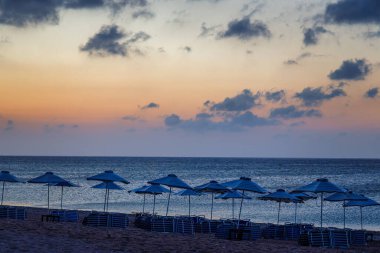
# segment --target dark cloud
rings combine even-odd
[[[124,8],[128,6],[129,7],[144,7],[148,5],[148,4],[147,0],[64,0],[64,7],[70,9],[84,9],[105,8],[109,8],[114,14],[117,13]]]
[[[225,98],[222,102],[217,103],[209,102],[211,101],[206,101],[204,105],[210,108],[211,111],[243,111],[248,110],[259,104],[258,99],[260,98],[260,94],[253,94],[250,90],[246,89],[239,94],[235,96],[230,98],[230,97]]]
[[[304,88],[301,92],[297,93],[296,93],[294,97],[300,99],[305,106],[317,106],[321,105],[324,101],[327,101],[332,99],[336,97],[341,97],[346,96],[346,95],[345,91],[341,88],[333,87],[335,86],[330,86],[326,91],[321,87],[314,88],[310,87],[308,87]]]
[[[192,52],[192,48],[190,46],[186,46],[182,48],[185,52],[190,53]]]
[[[159,104],[152,102],[148,104],[141,107],[142,110],[149,109],[159,108],[160,107]]]
[[[293,105],[290,106],[272,109],[270,113],[270,117],[273,118],[292,119],[296,118],[313,117],[321,117],[322,115],[320,111],[319,110],[311,109],[304,110],[297,108]]]
[[[166,117],[165,117],[164,121],[166,126],[171,127],[173,127],[179,125],[181,123],[181,119],[178,115],[174,114],[172,114],[170,115]]]
[[[220,26],[221,25],[207,27],[206,23],[204,21],[201,26],[201,33],[197,36],[200,37],[207,37],[212,36],[212,37],[216,35],[217,34],[217,30]]]
[[[303,42],[305,46],[309,46],[318,44],[320,35],[327,33],[331,33],[323,27],[321,26],[314,26],[316,27],[309,28],[305,28],[303,31],[304,36],[303,41]]]
[[[130,121],[135,121],[139,119],[137,116],[129,115],[125,115],[127,116],[124,116],[120,119]]]
[[[258,116],[249,111],[247,111],[241,114],[238,114],[234,117],[232,118],[231,123],[231,124],[241,126],[248,127],[265,126],[272,125],[276,125],[279,123],[278,122],[272,119],[269,119],[261,117]]]
[[[262,22],[257,20],[252,22],[251,21],[249,17],[244,17],[241,19],[236,19],[229,22],[227,30],[220,32],[218,35],[219,38],[227,38],[234,37],[239,39],[240,40],[244,41],[259,37],[269,38],[271,37],[271,33],[266,24]]]
[[[378,0],[340,0],[335,3],[328,4],[325,10],[325,19],[327,22],[341,24],[355,24],[376,23],[380,24],[380,4]]]
[[[148,10],[142,9],[144,10],[140,10],[133,12],[132,17],[135,19],[142,18],[147,19],[151,19],[155,17],[155,14],[152,12]]]
[[[373,98],[377,97],[377,96],[379,93],[379,88],[377,87],[373,88],[372,88],[367,91],[366,92],[364,95],[364,97],[369,98]]]
[[[5,125],[4,131],[10,131],[14,129],[15,125],[14,121],[12,120],[7,120],[6,127]]]
[[[319,56],[322,56],[320,55],[316,55],[309,52],[305,52],[299,55],[294,59],[290,59],[284,62],[285,65],[296,65],[298,64],[303,60],[307,58]]]
[[[93,36],[88,41],[85,45],[80,47],[80,51],[87,52],[91,55],[102,56],[128,56],[129,49],[139,54],[139,50],[133,47],[134,43],[142,42],[147,40],[151,37],[144,32],[141,31],[137,33],[131,35],[127,34],[117,25],[113,24],[114,25],[106,25],[101,27],[100,31]]]
[[[58,24],[59,20],[59,16],[58,9],[62,4],[62,0],[29,0],[25,1],[17,0],[0,0],[0,24],[4,24],[19,27],[24,27],[30,25],[35,25],[43,23],[54,24]]]
[[[288,60],[283,63],[286,65],[296,65],[299,63],[295,60],[291,59]]]
[[[106,4],[106,0],[66,0],[68,1],[64,1],[64,4],[65,8],[72,9],[87,9],[104,7]]]
[[[367,63],[368,62],[364,59],[356,59],[352,60],[347,60],[343,61],[343,62],[339,68],[334,71],[333,71],[327,76],[332,80],[364,80],[367,75],[371,72],[371,64]]]
[[[302,126],[306,124],[304,121],[300,121],[292,123],[288,126],[293,127],[297,127]]]
[[[278,102],[284,99],[285,98],[285,94],[286,94],[284,90],[278,90],[280,91],[276,91],[270,92],[270,91],[265,93],[265,97],[267,101]]]

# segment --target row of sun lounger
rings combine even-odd
[[[352,246],[366,246],[366,231],[360,230],[339,229],[331,228],[324,229],[319,228],[308,231],[308,240],[310,245],[316,247],[321,247],[344,248],[348,248]]]
[[[127,214],[119,213],[106,213],[92,212],[86,217],[84,219],[82,224],[87,226],[98,227],[122,228],[124,229],[128,227],[129,223],[129,219]]]
[[[27,214],[26,209],[22,207],[6,206],[0,206],[0,218],[13,219],[21,220],[25,220],[27,216]]]

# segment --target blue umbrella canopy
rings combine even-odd
[[[171,188],[177,188],[188,189],[192,189],[192,187],[190,186],[182,180],[178,178],[175,174],[169,174],[168,176],[153,180],[148,182],[150,184],[159,184],[167,186]]]
[[[305,201],[311,199],[317,199],[317,197],[313,195],[308,194],[303,192],[291,192],[290,194],[294,196],[303,201]]]
[[[199,196],[203,194],[197,191],[195,191],[191,189],[186,189],[175,193],[175,195],[182,196]]]
[[[222,193],[229,191],[230,190],[226,187],[218,183],[217,181],[213,180],[209,182],[198,186],[194,187],[194,190],[201,192]]]
[[[326,193],[346,192],[346,190],[328,181],[328,179],[324,178],[320,178],[309,184],[298,188],[293,191],[294,192],[305,192],[320,193],[321,195],[321,200],[320,225],[322,228],[323,222],[323,194]]]
[[[360,195],[366,199],[364,200],[353,200],[349,201],[342,206],[347,207],[351,207],[356,206],[360,207],[361,226],[361,229],[363,229],[363,216],[362,209],[363,207],[376,206],[380,205],[380,203],[376,202],[376,201],[366,197],[364,195]]]
[[[116,190],[124,190],[124,188],[119,186],[113,182],[103,182],[101,183],[91,187],[92,188],[99,189]]]
[[[299,203],[303,201],[282,189],[278,189],[277,191],[258,198],[258,199],[263,200],[275,201],[279,203],[278,211],[277,224],[279,224],[280,212],[281,208],[281,204],[282,202],[289,203]]]
[[[368,199],[369,198],[364,197],[363,195],[354,193],[352,191],[349,191],[345,192],[338,192],[331,195],[325,198],[324,199],[324,200],[334,202],[344,201],[355,200],[364,201]]]
[[[64,179],[56,175],[52,172],[46,172],[46,173],[42,175],[35,178],[31,179],[26,182],[30,183],[45,184],[51,184],[67,182]]]
[[[56,186],[61,187],[61,209],[63,209],[63,188],[66,187],[80,187],[80,185],[75,184],[69,181],[65,181],[67,180],[63,181],[65,182],[53,183],[47,184],[51,186]]]
[[[1,171],[0,174],[0,181],[4,182],[3,183],[2,190],[1,205],[3,205],[4,194],[5,186],[5,182],[11,182],[13,183],[22,182],[22,181],[13,175],[8,171]]]
[[[303,192],[322,193],[331,193],[342,192],[346,192],[346,190],[332,183],[325,178],[320,178],[309,184],[298,188],[293,191],[294,192]]]
[[[142,192],[141,191],[148,187],[150,186],[148,185],[144,185],[142,186],[128,191],[128,193],[133,193],[131,192],[139,194],[145,194]]]
[[[252,198],[237,191],[230,191],[219,195],[214,198],[216,199],[252,199]]]
[[[114,182],[120,182],[125,184],[129,184],[129,181],[128,181],[122,177],[118,175],[111,170],[108,170],[94,176],[88,177],[87,180],[105,181]]]
[[[145,197],[145,194],[149,194],[153,195],[154,202],[153,203],[153,215],[155,212],[155,205],[156,195],[164,193],[171,193],[171,190],[169,190],[166,188],[156,183],[151,183],[151,185],[149,185],[140,190],[136,191],[136,193],[144,194]],[[144,203],[145,205],[145,201],[144,199]]]
[[[22,180],[21,180],[15,176],[13,175],[8,171],[1,171],[0,174],[0,181],[5,182],[22,182]]]
[[[241,177],[240,179],[227,182],[220,184],[222,185],[233,190],[237,190],[253,192],[260,193],[267,193],[267,190],[260,186],[256,183],[252,181],[251,182],[251,178],[245,177]]]

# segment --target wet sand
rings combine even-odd
[[[380,252],[380,242],[371,242],[368,247],[354,248],[347,250],[316,248],[300,246],[295,241],[286,241],[261,239],[257,241],[233,241],[217,239],[213,234],[197,234],[193,236],[170,233],[162,233],[146,231],[133,226],[133,222],[130,222],[130,226],[126,229],[108,229],[88,227],[84,226],[80,223],[68,223],[62,222],[58,223],[46,222],[40,222],[41,215],[47,213],[47,209],[33,208],[28,208],[28,219],[23,221],[0,219],[0,252],[38,252],[42,253],[49,252],[163,252],[216,252],[220,253],[229,252],[239,252],[243,253],[252,252],[296,253],[303,252],[345,252],[349,253],[358,252],[366,252],[371,253]],[[87,212],[80,212],[80,218],[83,219]]]

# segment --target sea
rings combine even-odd
[[[26,181],[50,171],[82,187],[63,188],[63,208],[68,209],[93,210],[103,211],[105,190],[90,188],[98,182],[85,180],[89,177],[107,170],[111,170],[128,180],[131,184],[125,185],[120,184],[125,190],[110,190],[109,211],[129,213],[142,211],[143,196],[127,191],[141,186],[150,181],[173,173],[192,186],[200,185],[213,180],[224,182],[244,177],[249,177],[258,184],[271,192],[281,189],[289,191],[323,177],[336,184],[357,193],[363,194],[368,197],[380,202],[380,159],[299,159],[267,158],[222,158],[126,157],[40,157],[18,156],[0,156],[0,170],[7,170],[16,176]],[[24,183],[5,183],[4,204],[11,205],[21,205],[37,207],[47,207],[47,185]],[[249,219],[254,222],[277,223],[278,203],[256,199],[261,194],[247,193],[252,199],[243,201],[241,219]],[[319,224],[320,220],[320,199],[313,199],[297,205],[297,222]],[[323,225],[331,227],[343,227],[343,208],[341,202],[329,202],[325,201],[323,207]],[[210,217],[212,194],[191,197],[191,214]],[[380,206],[363,207],[363,228],[380,231]],[[213,218],[232,218],[233,213],[232,200],[214,199]],[[172,195],[169,210],[169,215],[188,215],[188,197]],[[348,207],[346,211],[346,227],[353,228],[360,228],[360,207]],[[295,214],[295,203],[281,203],[280,223],[294,222]],[[60,208],[61,192],[61,187],[50,187],[50,208]],[[165,215],[168,194],[163,194],[156,197],[156,213]],[[152,212],[153,196],[146,195],[145,211]],[[241,200],[234,200],[234,218],[238,215]]]

